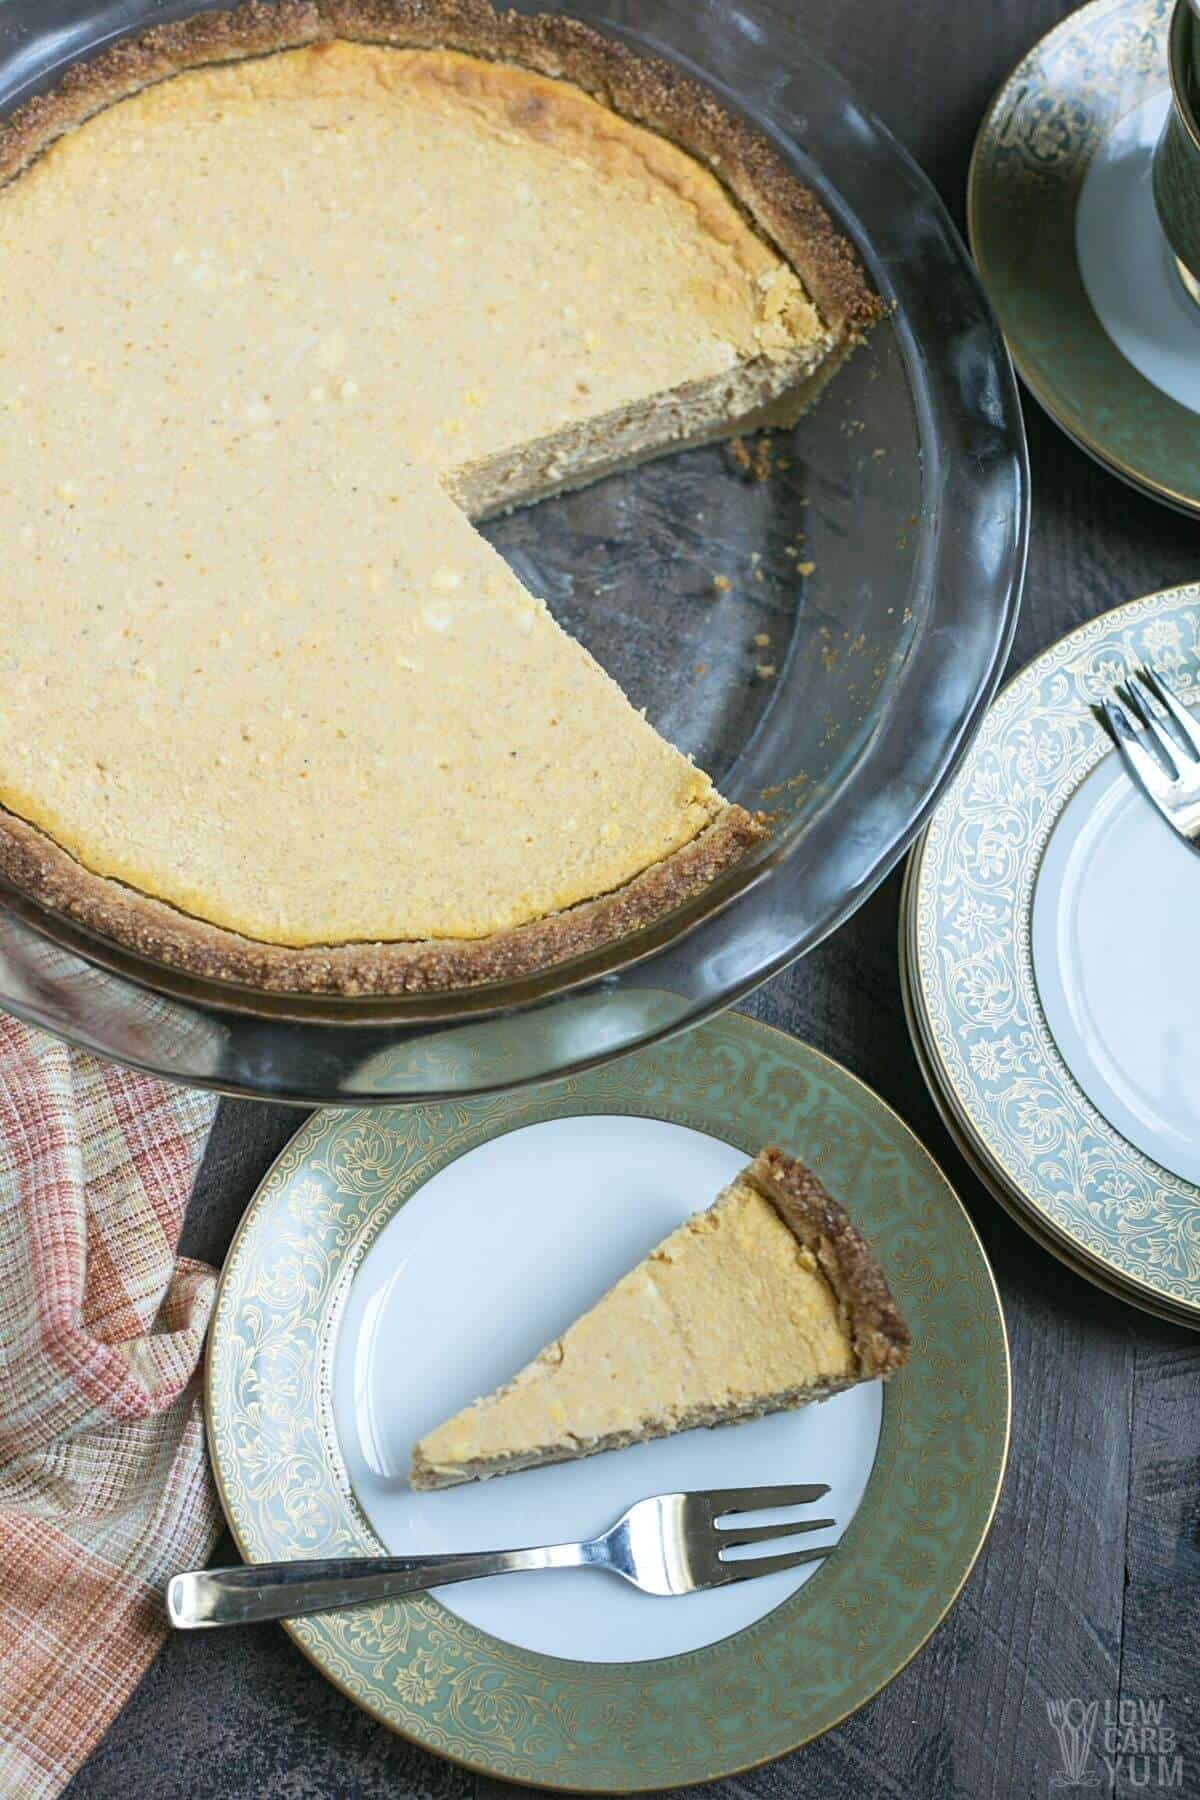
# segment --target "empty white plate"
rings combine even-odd
[[[905,935],[910,997],[928,1068],[974,1153],[1040,1227],[1121,1288],[1200,1322],[1200,958],[1193,929],[1200,910],[1200,859],[1175,837],[1127,775],[1098,717],[1098,706],[1141,666],[1158,667],[1190,706],[1200,701],[1200,586],[1191,584],[1140,598],[1099,616],[1044,651],[1009,683],[993,705],[914,855],[906,896]]]
[[[1164,1167],[1200,1185],[1200,945],[1196,939],[1200,907],[1200,858],[1172,831],[1133,784],[1115,751],[1079,787],[1055,823],[1037,878],[1032,915],[1032,951],[1038,991],[1049,1028],[1073,1076],[1102,1114],[1132,1143]]]

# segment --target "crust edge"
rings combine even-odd
[[[157,26],[108,46],[91,59],[71,63],[54,89],[27,101],[0,123],[0,185],[12,179],[59,136],[105,107],[147,86],[204,63],[235,60],[340,37],[416,47],[445,47],[529,67],[546,76],[570,80],[618,113],[666,137],[714,172],[758,229],[799,272],[826,323],[854,341],[886,310],[866,279],[856,254],[813,193],[794,177],[766,139],[742,119],[724,110],[710,90],[662,58],[636,53],[621,42],[564,15],[499,12],[486,0],[247,0],[239,6]]]
[[[413,1445],[410,1466],[410,1485],[414,1491],[436,1491],[478,1480],[483,1481],[533,1468],[547,1467],[626,1447],[647,1440],[629,1432],[615,1431],[587,1443],[581,1450],[576,1443],[546,1456],[535,1450],[523,1455],[475,1459],[445,1470],[427,1459],[423,1447],[430,1433]],[[699,1429],[723,1429],[796,1406],[819,1403],[857,1384],[858,1376],[831,1378],[809,1385],[803,1390],[793,1390],[796,1400],[766,1408],[754,1403],[714,1420],[709,1409],[697,1407],[683,1418],[670,1434]]]
[[[830,1195],[816,1176],[799,1160],[775,1146],[767,1146],[751,1163],[742,1177],[771,1203],[800,1242],[815,1255],[844,1313],[862,1378],[888,1374],[906,1364],[912,1337],[873,1252],[841,1204]]]
[[[277,994],[351,997],[429,995],[529,977],[623,939],[674,911],[716,881],[768,835],[766,827],[740,806],[728,805],[698,837],[610,893],[481,940],[370,941],[295,949],[251,939],[183,912],[162,901],[88,870],[49,836],[16,815],[0,810],[0,876],[44,907],[141,956],[191,976]]]

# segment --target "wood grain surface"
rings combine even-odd
[[[878,1089],[932,1149],[964,1197],[996,1267],[1011,1333],[1016,1406],[1010,1467],[993,1533],[954,1611],[906,1671],[847,1723],[792,1757],[743,1778],[696,1791],[717,1800],[812,1795],[841,1800],[877,1795],[916,1800],[1005,1800],[1050,1794],[1062,1766],[1045,1701],[1092,1697],[1108,1708],[1159,1700],[1183,1765],[1098,1771],[1098,1794],[1200,1793],[1200,1339],[1109,1300],[1039,1251],[981,1190],[954,1152],[927,1097],[906,1036],[896,973],[898,878],[892,878],[836,937],[755,995],[747,1009],[817,1045]],[[71,1800],[129,1800],[129,1796],[389,1796],[391,1800],[501,1800],[519,1790],[469,1776],[393,1737],[332,1690],[276,1627],[172,1640],[70,1790]],[[805,0],[793,8],[772,0],[929,171],[961,226],[967,163],[975,129],[992,92],[1031,43],[1071,8],[1054,0]],[[1031,561],[1013,668],[1073,626],[1127,597],[1200,575],[1200,526],[1135,495],[1095,465],[1026,399],[1034,494]],[[294,1112],[237,1102],[222,1105],[189,1220],[186,1248],[217,1262],[261,1174],[299,1122]]]

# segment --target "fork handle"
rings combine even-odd
[[[498,1551],[441,1554],[422,1557],[376,1557],[293,1561],[191,1571],[172,1577],[165,1592],[169,1624],[181,1630],[264,1622],[304,1616],[336,1608],[401,1597],[435,1586],[492,1575],[528,1570],[578,1567],[597,1560],[597,1545],[582,1543]]]

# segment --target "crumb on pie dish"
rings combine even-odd
[[[193,974],[280,993],[387,994],[451,989],[541,972],[664,918],[735,867],[767,830],[661,736],[476,531],[475,521],[689,445],[795,420],[882,310],[848,246],[763,140],[683,74],[562,17],[498,14],[480,0],[285,0],[205,15],[112,45],[0,125],[0,535],[8,548],[0,664],[0,873],[23,893],[138,954]]]

